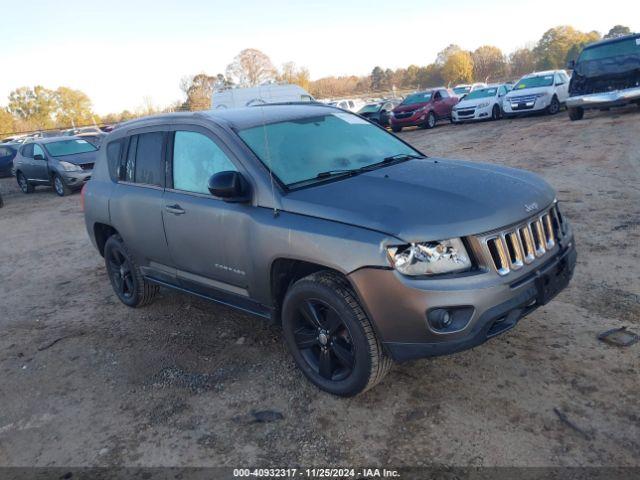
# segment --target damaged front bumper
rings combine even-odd
[[[572,235],[566,237],[555,255],[542,264],[518,277],[507,280],[496,276],[478,275],[437,281],[408,279],[393,270],[366,268],[355,271],[349,277],[387,351],[394,360],[399,361],[449,354],[474,347],[514,327],[519,320],[550,300],[568,285],[574,271],[577,255]],[[431,311],[448,310],[460,327],[443,333],[433,329],[428,319]]]
[[[635,88],[583,95],[576,96],[572,96],[567,99],[566,103],[569,108],[604,108],[614,106],[621,106],[636,101],[640,101],[640,86]]]

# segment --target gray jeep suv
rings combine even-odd
[[[473,347],[513,327],[523,317],[552,298],[569,283],[577,258],[569,223],[561,216],[552,187],[532,173],[493,165],[429,158],[383,129],[354,114],[324,105],[262,105],[225,111],[168,114],[124,123],[107,136],[98,157],[93,177],[83,190],[86,225],[90,238],[103,257],[113,288],[122,302],[134,308],[149,303],[161,285],[190,293],[281,323],[284,339],[298,367],[317,386],[336,395],[351,396],[377,385],[395,361],[445,354]]]

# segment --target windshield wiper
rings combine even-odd
[[[382,161],[371,164],[365,166],[352,169],[338,169],[330,170],[318,173],[315,177],[321,179],[344,175],[349,176],[364,172],[370,171],[385,165],[392,163],[414,159],[427,158],[422,155],[401,153],[385,157]]]

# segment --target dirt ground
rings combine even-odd
[[[61,198],[45,187],[30,195],[20,194],[11,178],[0,180],[6,204],[0,215],[0,465],[23,466],[247,466],[338,465],[575,466],[598,465],[640,466],[640,344],[625,348],[606,345],[595,338],[604,330],[624,326],[640,334],[640,111],[590,112],[582,122],[569,122],[566,114],[461,126],[442,124],[432,131],[404,131],[401,136],[430,155],[493,162],[535,171],[556,187],[564,213],[573,224],[580,254],[573,283],[557,299],[525,319],[512,331],[468,352],[396,365],[381,385],[354,399],[340,399],[316,390],[296,369],[281,340],[278,329],[249,316],[165,289],[154,305],[137,311],[121,305],[113,294],[100,256],[91,246],[84,228],[79,195]]]

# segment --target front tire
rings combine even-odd
[[[549,106],[547,108],[547,112],[549,115],[553,115],[557,114],[560,110],[560,103],[557,97],[554,95]]]
[[[581,107],[576,107],[574,108],[569,108],[569,117],[571,121],[578,121],[582,119],[584,115],[584,109]]]
[[[398,133],[402,131],[402,127],[396,126],[391,126],[391,128],[394,133]]]
[[[16,175],[16,179],[22,192],[26,194],[33,193],[35,189],[33,185],[29,183],[27,179],[23,173],[19,171],[18,171]]]
[[[321,389],[338,396],[354,396],[371,388],[381,381],[392,365],[392,360],[384,354],[381,344],[374,331],[371,323],[358,301],[355,294],[346,280],[335,273],[325,271],[312,274],[298,281],[290,287],[285,296],[282,312],[282,322],[284,338],[297,366],[311,382]]]
[[[498,120],[502,117],[502,113],[500,108],[497,104],[493,106],[492,113],[492,120]]]
[[[72,189],[69,189],[60,175],[56,174],[52,177],[54,190],[57,195],[62,197],[70,194]]]
[[[432,129],[436,126],[437,120],[437,119],[434,112],[430,111],[427,116],[424,126],[424,128],[428,129]]]
[[[105,244],[104,253],[105,265],[113,288],[120,301],[126,305],[132,307],[140,307],[151,303],[158,291],[160,287],[145,280],[138,265],[135,262],[122,239],[119,235],[112,235]]]

